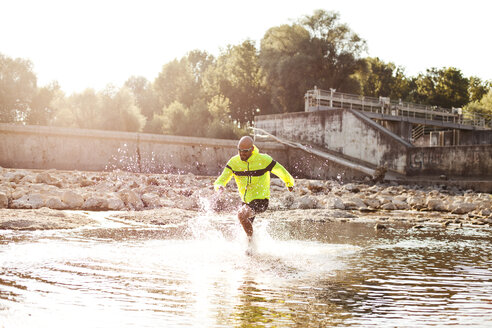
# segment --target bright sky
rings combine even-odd
[[[408,1],[386,0],[251,0],[245,1],[223,0],[180,0],[176,1],[156,0],[0,0],[0,52],[12,58],[31,59],[40,87],[56,79],[66,93],[79,92],[89,87],[100,90],[110,83],[119,87],[132,75],[143,76],[153,81],[166,63],[195,49],[204,50],[215,55],[228,44],[238,44],[247,39],[259,41],[269,28],[290,23],[305,15],[310,15],[317,9],[340,12],[342,21],[367,41],[369,50],[367,54],[406,68],[406,75],[415,75],[432,67],[457,67],[466,77],[477,76],[485,80],[492,80],[492,43],[490,39],[492,28],[492,0],[416,0]]]

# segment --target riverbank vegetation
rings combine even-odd
[[[317,10],[312,15],[302,17],[296,22],[270,28],[258,44],[251,40],[246,40],[240,44],[226,46],[217,57],[200,50],[192,50],[183,57],[164,64],[156,79],[152,81],[140,76],[130,76],[121,88],[109,86],[100,91],[89,88],[82,92],[66,95],[56,81],[46,86],[38,86],[32,63],[28,60],[0,55],[0,123],[9,123],[47,125],[68,127],[235,139],[244,134],[256,115],[304,111],[304,93],[315,87],[327,90],[333,88],[340,92],[395,99],[446,108],[463,108],[464,112],[492,115],[492,81],[484,81],[477,77],[465,77],[459,69],[454,67],[430,68],[416,76],[406,76],[404,68],[392,62],[385,62],[377,58],[366,57],[367,43],[346,24],[342,23],[338,13]]]

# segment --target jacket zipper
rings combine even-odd
[[[247,176],[247,184],[245,188],[244,196],[243,198],[246,203],[246,196],[249,184],[251,183],[251,177],[249,176]],[[247,171],[249,171],[249,162],[247,162]]]

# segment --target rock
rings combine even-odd
[[[368,206],[374,209],[375,209],[379,208],[380,204],[381,204],[379,200],[375,198],[369,197],[371,198],[367,198],[363,199],[363,202]]]
[[[151,193],[147,193],[143,195],[142,195],[141,199],[143,202],[145,206],[145,207],[152,208],[160,207],[160,198],[157,194]]]
[[[383,230],[387,230],[387,227],[385,225],[378,223],[376,223],[376,225],[374,227],[375,230],[378,231]]]
[[[320,181],[315,181],[311,180],[310,182],[309,180],[307,187],[312,193],[316,193],[323,192],[326,188],[322,182]]]
[[[490,216],[492,214],[492,210],[487,208],[484,208],[486,209],[482,209],[480,212],[480,215],[485,216]]]
[[[124,189],[126,190],[119,191],[118,194],[120,198],[129,209],[134,210],[141,210],[144,208],[144,204],[140,198],[137,193],[136,193],[132,190]]]
[[[381,206],[390,203],[392,203],[393,197],[388,195],[380,194],[377,198],[379,201],[381,205]]]
[[[125,209],[125,205],[123,201],[119,198],[109,198],[107,199],[108,205],[108,209],[111,210],[119,211]]]
[[[449,206],[448,209],[451,213],[456,214],[465,214],[474,211],[477,207],[477,205],[473,203],[469,203],[459,202],[458,203],[454,203]]]
[[[97,183],[91,180],[89,180],[85,177],[83,177],[80,181],[80,186],[82,187],[86,187],[93,186]]]
[[[7,194],[3,192],[0,192],[0,208],[8,208],[9,202],[9,200]]]
[[[290,209],[293,205],[295,201],[295,196],[290,193],[281,199],[281,208],[286,209]]]
[[[420,229],[424,228],[424,225],[416,225],[412,226],[412,229]]]
[[[222,208],[227,206],[225,204],[226,202],[227,201],[221,198],[214,202],[212,204],[212,209],[215,211],[219,212],[222,210],[224,209]],[[160,205],[163,207],[175,207],[175,202],[170,199],[162,198],[160,200]]]
[[[381,208],[381,209],[386,210],[396,210],[397,208],[395,204],[391,202],[389,202],[387,203],[382,205]]]
[[[436,198],[428,198],[425,205],[426,205],[426,208],[431,211],[445,211],[447,210],[447,206],[445,204],[442,199]]]
[[[410,207],[406,202],[395,199],[392,202],[396,207],[399,210],[408,210]]]
[[[28,194],[24,195],[18,199],[12,201],[12,203],[10,207],[16,209],[37,209],[45,206],[45,201],[43,197],[38,193],[31,193],[33,194]]]
[[[66,205],[68,209],[80,209],[84,203],[84,198],[80,195],[70,190],[63,192],[61,199]]]
[[[345,206],[344,203],[341,198],[337,197],[331,197],[328,202],[328,207],[335,209],[345,210]]]
[[[159,186],[160,183],[159,182],[157,179],[158,178],[153,177],[149,177],[145,180],[145,184],[148,185],[152,185]]]
[[[345,209],[350,209],[359,210],[363,211],[368,209],[366,204],[359,198],[355,197],[353,197],[346,201],[345,200],[344,204]]]
[[[51,196],[53,197],[49,197],[46,201],[46,207],[50,208],[51,209],[59,210],[66,209],[67,207],[67,206],[59,197]]]
[[[42,172],[37,175],[35,181],[36,183],[40,183],[57,186],[58,188],[62,187],[62,186],[61,182],[57,179],[52,177],[48,172]]]
[[[318,207],[318,203],[317,199],[313,197],[308,195],[305,195],[297,199],[297,208],[300,209],[314,209]]]
[[[372,181],[375,183],[382,182],[384,181],[385,175],[387,171],[387,167],[385,166],[381,166],[376,168],[372,177]]]
[[[98,211],[105,211],[109,209],[107,199],[100,197],[89,197],[84,203],[81,208],[85,210]]]
[[[7,172],[4,176],[7,181],[10,182],[17,184],[25,177],[27,173],[23,172],[15,171],[17,172]]]
[[[351,184],[346,184],[343,188],[344,190],[349,192],[356,193],[360,192],[360,189],[354,184],[353,184],[349,183]]]
[[[425,207],[425,202],[423,198],[415,195],[407,198],[407,204],[413,208],[419,210]]]
[[[181,198],[177,203],[177,207],[182,209],[189,210],[197,210],[199,209],[199,205],[195,197],[186,197],[185,198]]]

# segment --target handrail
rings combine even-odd
[[[465,113],[460,114],[461,109],[450,109],[413,103],[392,100],[387,97],[374,97],[343,93],[332,90],[328,91],[314,88],[314,90],[308,90],[305,95],[306,105],[305,111],[309,111],[313,108],[319,109],[322,107],[334,107],[334,103],[338,103],[341,108],[347,108],[393,116],[398,116],[420,118],[437,121],[448,122],[463,125],[468,125],[485,129],[492,129],[492,115],[485,115]]]

